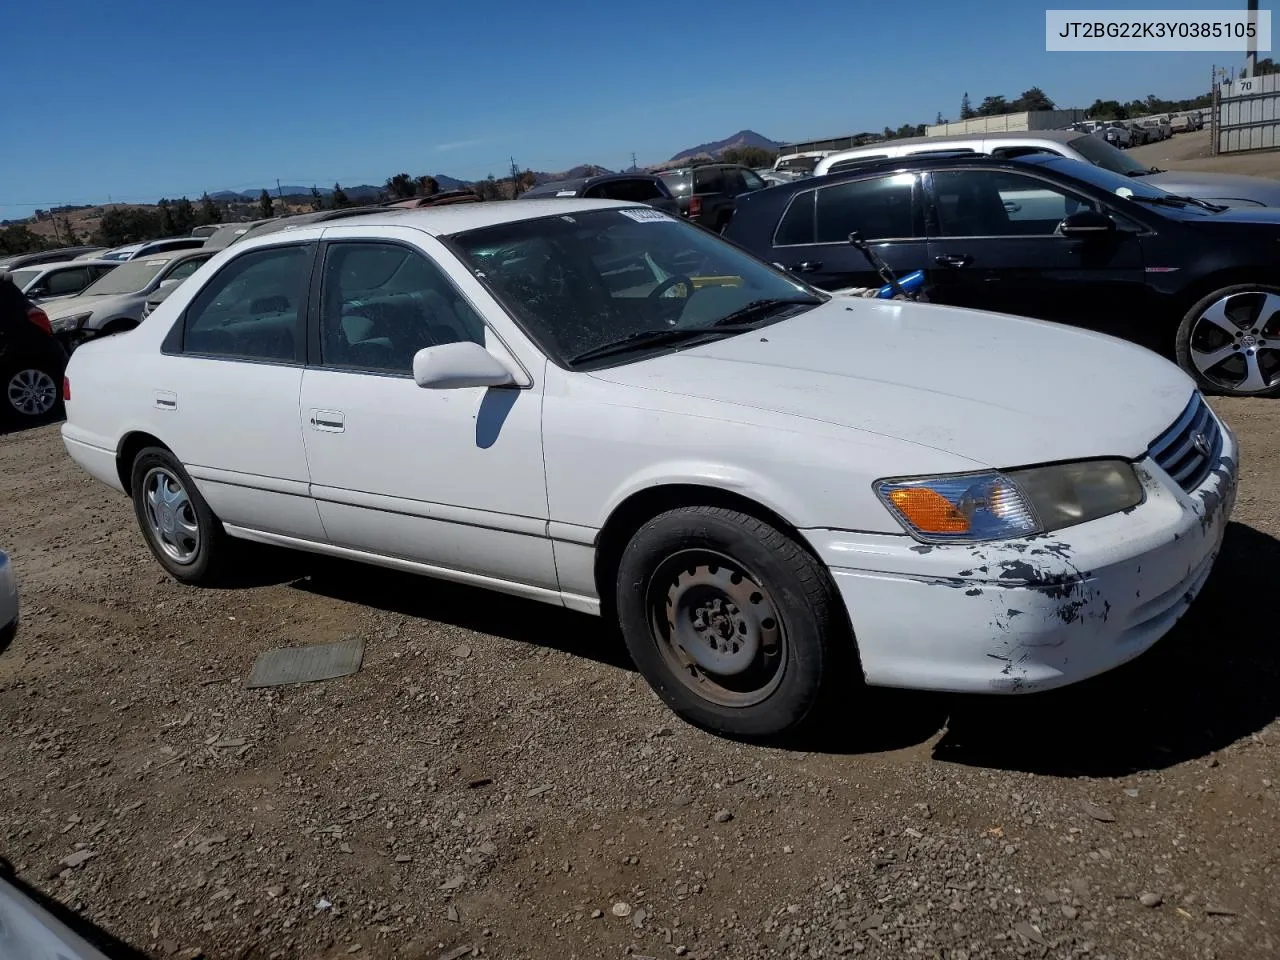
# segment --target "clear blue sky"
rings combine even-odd
[[[1079,54],[1044,52],[1045,4],[1027,0],[876,2],[872,0],[732,0],[726,4],[614,3],[607,0],[547,0],[533,4],[304,0],[222,0],[160,4],[126,0],[36,0],[9,4],[0,37],[7,84],[0,128],[0,220],[58,203],[136,200],[286,184],[379,183],[394,172],[443,173],[467,179],[504,174],[512,155],[522,167],[552,171],[589,161],[618,170],[635,154],[641,164],[666,159],[678,150],[749,128],[779,140],[825,136],[956,115],[965,90],[976,104],[992,93],[1011,97],[1036,84],[1061,106],[1086,106],[1098,97],[1124,100],[1153,93],[1175,99],[1208,91],[1211,65],[1243,62],[1231,54]],[[1244,2],[1164,0],[1163,7],[1244,7]],[[1147,6],[1151,3],[1049,2],[1054,8]]]

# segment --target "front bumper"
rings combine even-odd
[[[19,621],[20,609],[15,576],[8,556],[0,550],[0,650],[4,649],[16,633]]]
[[[848,609],[868,684],[944,691],[1018,693],[1066,685],[1109,670],[1143,653],[1171,628],[1203,586],[1217,556],[1235,499],[1238,455],[1235,438],[1223,424],[1223,447],[1206,480],[1186,493],[1150,458],[1137,465],[1147,494],[1144,502],[1131,510],[1050,534],[999,543],[928,546],[906,537],[819,530],[805,531],[826,564]]]

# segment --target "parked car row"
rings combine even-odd
[[[740,197],[726,237],[740,246],[825,290],[880,284],[875,271],[848,239],[855,230],[897,274],[924,271],[931,302],[1052,320],[1115,334],[1172,355],[1204,390],[1240,396],[1280,395],[1280,208],[1230,208],[1161,190],[1143,179],[1042,151],[1013,157],[962,151],[863,162],[841,173],[802,180]]]
[[[1145,262],[1177,265],[1178,237],[1217,221],[1222,248],[1235,251],[1246,222],[1071,160],[916,159],[739,194],[727,238],[649,203],[568,197],[364,213],[245,233],[168,293],[132,333],[88,341],[72,354],[65,373],[63,439],[72,460],[129,499],[155,562],[183,584],[215,584],[248,542],[300,549],[473,584],[616,620],[636,666],[666,704],[694,724],[748,738],[794,730],[825,702],[854,698],[862,685],[1013,694],[1071,683],[1118,665],[1152,646],[1186,610],[1210,573],[1235,499],[1237,442],[1184,372],[1151,352],[1108,336],[961,306],[874,301],[826,292],[814,284],[856,228],[943,260],[955,286],[1009,283],[1006,297],[1063,297],[1028,258],[1047,221],[1064,228],[1057,255],[1129,271],[1100,294],[1139,297]],[[1230,289],[1203,311],[1204,333],[1220,335],[1239,312]],[[770,264],[779,233],[791,255],[823,264],[797,275]],[[688,172],[688,199],[706,197],[695,166]],[[1224,347],[1193,339],[1192,349],[1225,358]],[[1013,233],[987,246],[994,217]],[[1027,268],[1001,271],[1000,258],[1022,257]],[[746,248],[768,243],[765,260]]]

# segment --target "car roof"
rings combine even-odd
[[[46,271],[59,268],[72,267],[83,267],[89,265],[94,265],[115,267],[120,265],[121,261],[94,259],[71,259],[73,260],[56,261],[33,264],[16,269]]]
[[[413,209],[403,208],[384,208],[345,219],[302,224],[293,230],[275,231],[244,239],[242,243],[246,248],[281,240],[283,231],[292,234],[296,229],[304,238],[315,239],[327,228],[364,227],[408,227],[420,230],[432,236],[439,237],[502,224],[595,210],[622,208],[637,208],[652,209],[642,204],[608,200],[563,198],[546,200],[490,201]]]
[[[822,186],[861,178],[865,176],[905,169],[927,169],[950,165],[1006,167],[1025,161],[1058,160],[1070,159],[1055,155],[1049,156],[1032,155],[1016,158],[994,157],[986,154],[953,152],[945,155],[911,155],[871,159],[854,167],[823,175],[803,178],[758,190],[739,197],[738,201],[778,197]]]
[[[165,250],[159,250],[152,253],[145,253],[129,262],[150,262],[160,260],[171,260],[204,253],[211,253],[215,251],[200,248],[184,248]]]

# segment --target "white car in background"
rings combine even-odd
[[[1237,442],[1178,367],[1137,345],[1049,323],[931,305],[827,296],[707,232],[649,207],[594,200],[535,200],[384,212],[263,235],[226,248],[162,302],[134,332],[89,342],[70,357],[63,438],[70,456],[92,475],[131,497],[143,536],[160,565],[182,583],[208,584],[233,562],[235,541],[258,541],[418,572],[618,619],[634,662],[661,697],[690,722],[742,736],[771,736],[798,725],[825,695],[849,697],[859,684],[1010,694],[1071,683],[1138,656],[1172,627],[1210,574],[1234,500]]]
[[[10,559],[4,552],[0,550],[0,653],[9,645],[17,631],[20,615],[20,606],[17,586]]]
[[[10,278],[28,298],[37,303],[41,303],[77,295],[93,283],[120,265],[118,261],[88,259],[47,263],[20,268],[10,273]]]

